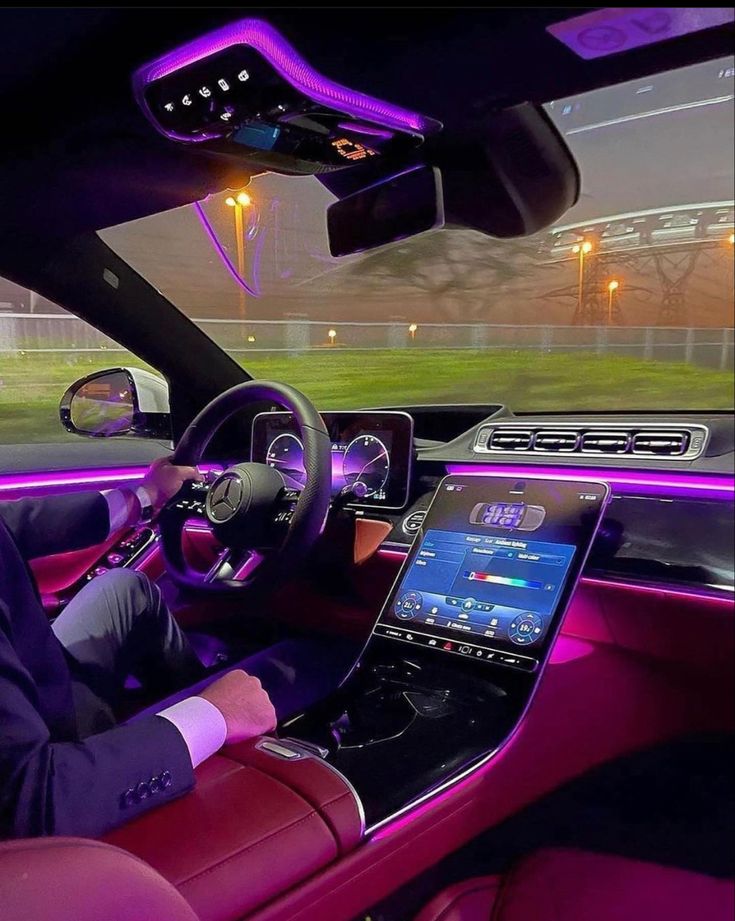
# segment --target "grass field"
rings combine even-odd
[[[296,355],[253,353],[242,361],[253,376],[287,382],[303,390],[319,407],[340,409],[374,405],[425,403],[504,402],[517,410],[706,409],[729,409],[733,402],[733,373],[678,363],[657,362],[582,353],[543,353],[532,351],[396,350],[346,351],[326,349]],[[141,365],[138,359],[119,353],[89,357],[71,354],[4,356],[0,362],[0,444],[79,440],[63,432],[58,419],[58,402],[66,387],[77,378],[99,368],[126,364]]]

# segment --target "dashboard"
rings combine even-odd
[[[502,405],[397,407],[361,412],[323,413],[332,441],[333,493],[360,481],[366,496],[350,504],[361,514],[386,521],[393,526],[383,546],[407,552],[420,530],[439,484],[447,472],[563,478],[598,479],[611,485],[611,497],[584,571],[587,576],[732,593],[735,586],[735,566],[733,562],[735,430],[731,413],[575,414],[515,415]],[[276,466],[294,486],[301,487],[305,478],[301,443],[289,413],[262,413],[253,421],[252,458]],[[488,516],[522,530],[533,526],[537,510],[526,506],[521,520],[513,501],[470,510],[475,523]]]
[[[585,568],[585,576],[732,595],[735,583],[733,534],[735,530],[733,465],[735,461],[735,423],[731,413],[597,413],[515,415],[505,407],[493,405],[463,407],[464,431],[456,435],[457,407],[405,407],[416,418],[416,453],[411,501],[402,514],[390,516],[393,526],[385,547],[407,551],[420,530],[437,487],[446,472],[600,480],[610,483],[612,495]]]
[[[350,504],[383,509],[402,509],[408,501],[413,449],[413,420],[409,414],[397,411],[374,412],[326,412],[321,414],[332,442],[332,495],[336,496],[344,489],[354,490],[355,494]],[[287,412],[268,412],[257,415],[253,421],[251,449],[251,461],[268,464],[280,472],[289,488],[301,490],[306,482],[303,452],[303,443],[292,415]]]

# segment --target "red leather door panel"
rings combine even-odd
[[[55,594],[67,589],[80,579],[115,543],[120,538],[120,532],[108,538],[104,543],[80,550],[67,553],[51,555],[31,561],[30,565],[40,591],[43,596]]]

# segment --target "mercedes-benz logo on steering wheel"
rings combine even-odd
[[[211,519],[219,523],[227,521],[238,511],[242,497],[243,490],[241,480],[238,474],[233,473],[225,475],[214,484],[207,498],[207,510]]]

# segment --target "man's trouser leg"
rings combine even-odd
[[[120,700],[126,678],[131,675],[138,679],[145,689],[162,697],[201,679],[204,669],[184,634],[168,610],[158,587],[143,574],[127,569],[119,569],[95,578],[80,591],[55,621],[52,628],[71,659],[75,701],[80,734],[84,736],[107,729],[116,722],[114,710]]]

